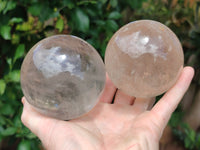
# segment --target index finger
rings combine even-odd
[[[100,97],[100,101],[106,103],[111,103],[115,94],[117,89],[110,79],[109,78],[108,74],[106,74],[106,80],[105,87],[103,91],[101,96]]]

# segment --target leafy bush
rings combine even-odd
[[[129,0],[125,1],[119,0],[65,0],[57,1],[45,0],[41,1],[37,0],[0,0],[0,45],[0,126],[0,149],[14,149],[18,148],[19,150],[30,149],[36,150],[41,148],[39,140],[25,127],[21,123],[20,118],[22,109],[21,98],[23,96],[20,85],[20,68],[24,57],[28,51],[35,43],[44,38],[56,34],[72,34],[82,38],[90,43],[96,48],[103,58],[108,41],[115,31],[124,24],[137,19],[152,19],[160,21],[171,27],[179,37],[183,44],[186,58],[186,62],[192,54],[200,56],[199,44],[200,38],[200,32],[198,18],[199,13],[192,6],[199,6],[199,3],[194,4],[190,7],[185,4],[182,0],[177,3],[174,1],[166,3],[160,0],[153,1],[151,0]],[[194,134],[189,129],[188,132]],[[187,134],[183,138],[187,138]],[[193,64],[198,64],[198,61]],[[199,139],[197,144],[200,144]],[[11,147],[8,145],[14,145]]]
[[[114,32],[118,29],[121,22],[121,15],[118,6],[118,1],[114,0],[106,1],[108,0],[96,1],[75,1],[71,0],[55,1],[50,1],[46,0],[42,1],[32,0],[31,1],[25,0],[16,1],[12,0],[8,1],[4,0],[0,0],[0,16],[1,20],[0,25],[0,41],[1,45],[0,58],[0,99],[1,97],[0,106],[0,131],[1,149],[9,149],[9,145],[13,145],[19,149],[38,149],[40,148],[38,144],[35,145],[38,141],[34,135],[26,128],[21,123],[20,119],[22,108],[20,100],[23,95],[20,86],[20,68],[24,57],[29,49],[38,41],[48,36],[56,34],[74,34],[86,40],[98,49],[101,55],[104,56],[106,44]]]

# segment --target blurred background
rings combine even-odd
[[[185,56],[185,65],[193,66],[195,69],[195,76],[189,89],[185,95],[181,103],[173,114],[160,142],[160,150],[200,150],[200,60],[200,0],[56,0],[0,0],[0,150],[37,150],[42,149],[41,143],[34,134],[31,133],[26,127],[22,125],[20,118],[22,109],[21,98],[23,96],[20,85],[20,69],[23,59],[30,48],[37,42],[46,37],[57,34],[72,34],[82,38],[87,41],[95,47],[103,59],[107,43],[112,35],[122,26],[127,23],[135,20],[144,19],[151,19],[159,21],[171,28],[179,38],[182,44]]]

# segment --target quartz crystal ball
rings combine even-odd
[[[36,108],[39,112],[48,116],[60,119],[65,120],[76,118],[90,111],[97,103],[100,95],[104,87],[105,81],[105,69],[104,64],[101,58],[94,48],[86,42],[79,38],[74,36],[66,35],[57,35],[45,39],[37,43],[28,53],[25,58],[21,68],[21,86],[24,94],[28,102]]]
[[[184,61],[184,57],[182,47],[178,39],[174,33],[170,29],[164,25],[158,22],[150,20],[138,20],[140,21],[135,21],[128,24],[119,29],[113,36],[109,42],[106,49],[105,60],[106,71],[111,79],[118,89],[120,89],[125,93],[131,96],[139,97],[144,98],[150,97],[154,97],[163,93],[173,86],[177,80],[182,70]]]

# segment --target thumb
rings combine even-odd
[[[51,139],[51,138],[54,134],[55,129],[57,124],[60,122],[65,122],[63,121],[54,119],[43,115],[36,111],[27,101],[23,96],[22,100],[23,106],[24,104],[23,111],[21,116],[21,120],[24,125],[32,131],[35,135],[39,137],[40,141],[41,140],[45,147],[49,147],[48,145],[52,142]]]
[[[183,96],[187,90],[191,82],[194,75],[194,71],[193,68],[189,67],[185,67],[182,72],[176,84],[166,93],[165,94],[152,109],[151,112],[153,119],[160,128],[161,131],[163,131],[165,126],[166,126],[171,116],[171,115],[175,110],[181,100]]]

